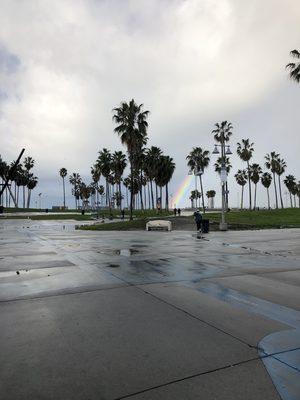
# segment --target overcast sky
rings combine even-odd
[[[8,161],[12,161],[23,146],[36,161],[35,172],[39,178],[39,186],[36,192],[42,192],[47,206],[61,203],[62,186],[58,174],[60,167],[66,167],[69,173],[78,172],[88,180],[89,169],[101,148],[121,149],[120,141],[113,131],[112,108],[133,98],[151,112],[149,119],[149,145],[157,145],[174,158],[177,166],[170,192],[174,194],[187,174],[185,157],[194,145],[213,150],[213,125],[225,119],[232,122],[235,130],[231,141],[233,151],[240,139],[249,137],[255,144],[254,161],[263,164],[263,155],[273,150],[281,153],[288,163],[287,173],[295,174],[300,180],[300,134],[300,86],[290,80],[284,67],[290,60],[289,51],[295,48],[300,50],[300,0],[104,0],[23,0],[1,0],[0,27],[0,131],[1,139],[0,154]],[[237,206],[239,188],[234,182],[233,175],[242,165],[235,153],[232,157],[233,171],[229,180],[232,206]],[[213,189],[219,192],[220,184],[212,165],[204,177],[204,190]],[[262,189],[258,199],[262,206],[265,199]]]

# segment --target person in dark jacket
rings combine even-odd
[[[197,231],[200,231],[202,227],[202,216],[199,211],[198,209],[194,214],[195,224],[196,222]]]
[[[182,215],[181,214],[181,209],[179,207],[177,210],[178,216]]]

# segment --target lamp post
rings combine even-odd
[[[212,154],[220,154],[219,147],[221,148],[221,171],[220,175],[221,179],[222,195],[222,206],[221,221],[219,227],[220,231],[227,231],[228,227],[226,222],[225,219],[225,187],[227,180],[227,171],[225,162],[226,158],[227,155],[231,155],[232,153],[229,145],[225,145],[225,141],[222,141],[221,144],[215,144],[214,150],[213,150]]]

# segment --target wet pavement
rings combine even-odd
[[[1,365],[0,398],[7,400],[32,399],[95,400],[103,399],[114,400],[127,398],[153,400],[200,399],[282,399],[292,400],[300,398],[300,249],[299,245],[300,229],[230,232],[213,232],[200,240],[191,232],[102,232],[74,230],[74,221],[58,221],[0,220],[0,343]]]

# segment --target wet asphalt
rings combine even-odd
[[[6,400],[33,399],[92,400],[143,399],[152,400],[202,399],[215,400],[300,399],[300,229],[230,232],[213,232],[200,239],[192,232],[99,232],[74,230],[74,221],[60,221],[0,220],[0,398]]]

